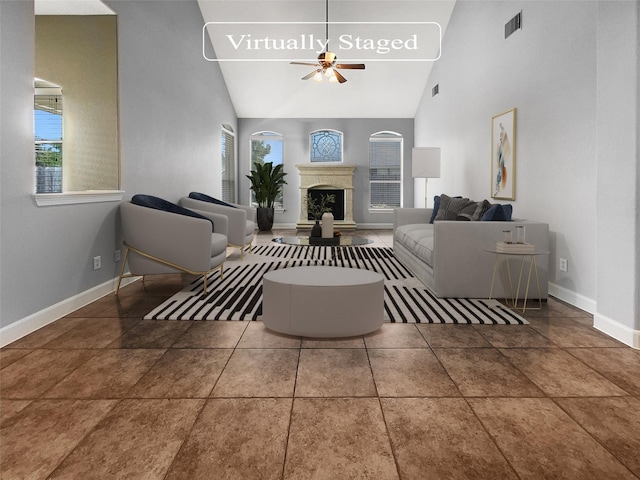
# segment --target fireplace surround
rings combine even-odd
[[[300,182],[300,217],[295,228],[302,229],[311,228],[315,221],[308,219],[306,200],[309,190],[319,191],[320,190],[340,190],[344,191],[344,220],[334,220],[335,229],[356,229],[356,224],[353,218],[353,176],[356,166],[348,165],[318,165],[300,164],[295,166],[299,170]]]

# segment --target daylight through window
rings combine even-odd
[[[60,87],[36,78],[35,83],[34,108],[35,163],[36,171],[36,193],[62,193],[63,139],[63,121],[62,92]]]
[[[370,210],[387,210],[402,207],[402,174],[403,136],[394,132],[379,132],[370,136],[369,144],[370,148]]]
[[[271,162],[275,166],[280,164],[284,165],[284,139],[283,135],[275,132],[268,131],[256,132],[250,136],[251,146],[251,163],[250,170],[252,170],[254,163],[267,163]],[[280,192],[274,203],[275,210],[283,210],[283,194]],[[257,206],[255,199],[255,195],[253,191],[250,192],[251,206]]]

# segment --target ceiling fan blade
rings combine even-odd
[[[319,70],[315,70],[307,75],[303,77],[302,76],[302,80],[306,80],[311,78],[317,73],[322,71],[318,69]]]
[[[290,64],[300,65],[313,66],[319,67],[320,66],[318,63],[314,63],[296,62],[290,62]]]
[[[347,79],[343,76],[336,70],[334,68],[333,72],[339,83],[343,83],[347,81]]]
[[[335,68],[348,69],[365,69],[365,64],[339,64],[335,65]]]

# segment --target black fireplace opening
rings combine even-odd
[[[318,205],[321,201],[321,196],[333,194],[335,195],[335,203],[329,204],[328,207],[330,208],[335,220],[345,220],[345,191],[336,189],[308,189],[308,194]],[[307,220],[314,220],[313,216],[308,211]]]

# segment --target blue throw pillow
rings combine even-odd
[[[196,192],[192,192],[189,194],[189,198],[198,200],[229,207],[236,208],[235,206],[223,201],[202,193]]]
[[[211,222],[212,226],[212,233],[214,230],[214,222],[209,218],[170,202],[161,198],[149,195],[137,194],[131,198],[131,203],[142,206],[159,210],[207,220]]]
[[[440,196],[434,196],[434,205],[432,214],[429,223],[433,224],[435,219],[437,215],[440,204]]]
[[[488,209],[481,218],[480,221],[511,221],[512,211],[512,205],[508,204],[503,205],[497,204]]]

